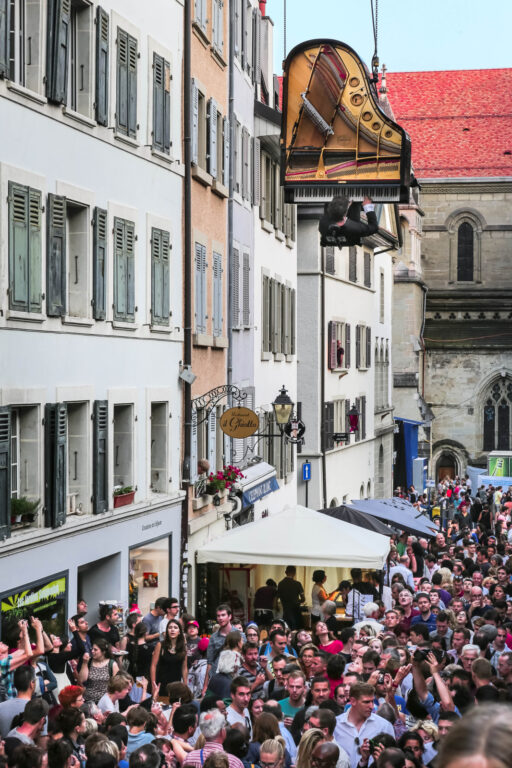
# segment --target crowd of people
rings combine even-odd
[[[460,762],[474,759],[482,766],[512,767],[512,530],[510,493],[496,491],[478,498],[464,482],[438,492],[461,501],[445,518],[448,527],[427,539],[404,532],[392,538],[388,563],[381,574],[357,569],[331,593],[323,569],[313,572],[310,621],[304,622],[305,588],[297,579],[292,565],[278,584],[269,579],[256,593],[255,620],[244,624],[234,621],[229,603],[217,605],[214,632],[206,637],[196,618],[181,611],[177,598],[160,597],[145,617],[135,606],[125,619],[125,632],[120,634],[118,608],[101,604],[97,623],[89,627],[87,604],[80,600],[65,637],[48,635],[39,619],[22,620],[8,629],[6,643],[0,643],[0,768],[258,768],[425,768],[461,768]],[[336,610],[342,605],[343,622]]]

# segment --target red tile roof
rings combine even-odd
[[[512,137],[512,69],[491,69],[487,70],[470,70],[387,73],[387,95],[397,122],[405,128],[411,136],[414,172],[418,178],[487,177],[512,177]]]

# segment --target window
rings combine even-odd
[[[206,270],[207,266],[206,257],[206,248],[203,244],[196,242],[195,245],[195,329],[196,333],[206,333],[207,308],[206,307],[207,298],[206,293]]]
[[[346,323],[337,321],[330,321],[328,325],[328,368],[331,370],[341,369],[350,367],[350,359],[351,355],[350,344],[350,325]]]
[[[151,320],[153,324],[168,326],[170,321],[170,271],[169,267],[170,255],[170,232],[156,228],[152,228],[151,233]]]
[[[67,466],[68,470],[67,479],[67,498],[66,509],[67,515],[88,512],[90,505],[90,486],[89,467],[90,469],[88,430],[89,421],[88,414],[88,404],[84,402],[78,403],[67,403]]]
[[[474,233],[473,226],[468,222],[463,222],[458,228],[457,251],[457,280],[461,282],[469,281],[473,281],[474,263]]]
[[[223,276],[222,257],[220,253],[213,252],[213,264],[212,277],[213,281],[212,290],[213,317],[212,328],[214,337],[222,336],[223,328]]]
[[[135,320],[135,223],[120,218],[114,217],[114,320],[134,322]]]
[[[41,194],[39,190],[9,182],[9,282],[9,308],[15,310],[40,313],[42,309],[42,283]]]
[[[192,78],[192,163],[206,170],[207,150],[207,131],[206,118],[207,114],[206,99],[204,94],[199,88],[196,80]]]
[[[4,28],[0,31],[6,44],[0,60],[0,74],[8,76],[10,80],[35,92],[41,92],[43,79],[42,74],[41,16],[42,12],[41,0],[3,0],[2,4],[7,15],[4,19],[8,25],[8,35]]]
[[[134,483],[133,444],[133,404],[120,404],[114,405],[113,428],[114,452],[114,489],[128,487],[132,487]]]
[[[161,56],[154,52],[153,57],[153,124],[152,139],[153,147],[167,154],[170,154],[170,84],[171,78],[170,63]]]
[[[98,514],[106,512],[109,506],[108,491],[108,433],[109,429],[108,406],[108,401],[104,400],[98,400],[94,402],[92,415],[93,421],[93,481],[92,510],[94,514]]]
[[[262,298],[262,353],[270,353],[272,349],[272,335],[271,331],[272,325],[272,279],[267,275],[263,275]]]
[[[118,27],[117,34],[117,87],[116,110],[116,129],[118,133],[136,139],[137,131],[137,76],[138,46],[137,39]]]
[[[194,24],[201,29],[201,30],[205,35],[207,31],[207,0],[194,0]]]
[[[487,395],[484,400],[483,415],[483,451],[503,450],[510,451],[512,427],[511,423],[512,399],[512,380],[508,377],[500,378],[492,384]]]
[[[342,432],[346,432],[347,414],[348,410],[346,405],[350,401],[343,399],[335,399],[334,402],[333,429],[334,433]]]
[[[385,278],[384,271],[380,269],[379,280],[379,322],[384,323],[385,321]]]
[[[69,28],[67,102],[69,108],[86,116],[90,116],[92,109],[92,64],[90,54],[90,45],[92,10],[92,6],[84,0],[71,0]]]
[[[235,124],[234,143],[234,191],[242,195],[242,165],[243,161],[242,154],[242,130],[241,125],[237,120]]]
[[[296,223],[295,214],[295,210],[296,206],[291,204],[283,204],[284,228],[284,233],[291,241],[295,241]],[[281,191],[282,194],[282,188]]]
[[[365,250],[364,255],[364,285],[367,287],[371,287],[372,283],[371,276],[371,253]]]
[[[262,17],[260,9],[258,8],[252,10],[252,72],[253,82],[258,86],[261,82],[261,37]]]
[[[251,299],[250,284],[250,255],[247,251],[243,253],[242,278],[242,321],[245,328],[250,326],[251,319],[250,297]]]
[[[208,172],[213,178],[217,178],[218,172],[218,143],[222,134],[219,136],[217,131],[218,127],[218,113],[216,100],[209,98],[207,105],[207,145],[206,168]]]
[[[19,499],[24,497],[32,501],[38,500],[41,494],[39,472],[38,472],[40,456],[39,407],[35,406],[16,406],[10,408],[11,434],[10,459],[10,494],[12,499]]]
[[[349,280],[352,282],[357,282],[357,250],[356,246],[349,246]]]
[[[235,55],[239,60],[241,59],[242,19],[242,14],[241,10],[242,6],[242,0],[233,0],[234,8],[234,49]]]
[[[366,369],[371,367],[371,330],[369,327],[362,325],[356,325],[356,368],[361,369]]]
[[[70,316],[84,318],[89,317],[90,297],[90,269],[88,256],[89,252],[89,207],[67,200],[66,209],[66,235],[67,239],[66,250],[68,262],[67,277],[68,294],[67,305],[67,311]]]
[[[46,54],[46,95],[49,101],[58,104],[66,104],[68,97],[68,79],[70,48],[70,40],[71,0],[48,0]]]
[[[168,488],[168,451],[167,447],[168,433],[168,404],[164,402],[153,402],[151,405],[151,440],[150,455],[151,459],[150,474],[150,488],[155,493],[165,493]]]
[[[296,324],[295,320],[296,302],[296,293],[295,289],[263,274],[262,317],[262,353],[271,352],[275,354],[294,355],[296,351]]]
[[[215,51],[222,56],[224,43],[223,44],[224,30],[224,14],[223,12],[224,4],[223,0],[211,0],[212,4],[212,44]]]

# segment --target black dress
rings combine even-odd
[[[182,674],[183,656],[175,653],[171,653],[162,646],[156,670],[156,683],[161,685],[162,695],[165,695],[165,688],[169,683],[182,681]]]

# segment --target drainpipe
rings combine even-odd
[[[321,262],[320,266],[321,284],[321,338],[320,342],[321,348],[320,362],[321,366],[321,421],[322,427],[321,431],[322,441],[321,449],[322,457],[322,484],[323,506],[324,510],[328,506],[327,499],[326,457],[326,452],[325,448],[326,442],[324,432],[325,428],[324,415],[324,406],[326,394],[325,391],[325,307],[325,276],[324,253],[321,248]]]
[[[235,121],[234,110],[234,61],[235,17],[235,2],[229,2],[229,63],[228,92],[228,111],[230,138],[230,152],[229,163],[230,163],[227,234],[228,274],[227,307],[228,349],[227,354],[227,381],[228,385],[232,384],[233,374],[233,340],[232,317],[232,304],[233,298],[231,289],[233,284],[233,228],[234,206],[233,196],[234,188],[234,170],[233,166],[234,150],[234,125]]]
[[[185,0],[184,7],[183,101],[183,156],[184,166],[183,219],[184,223],[183,244],[184,314],[183,318],[184,334],[183,365],[190,367],[192,363],[192,262],[191,195],[191,127],[192,123],[191,104],[191,0]],[[182,483],[186,490],[186,495],[183,501],[181,522],[180,563],[181,570],[180,595],[182,609],[187,608],[184,604],[187,592],[186,584],[188,577],[187,557],[188,549],[188,507],[192,470],[191,466],[192,418],[192,401],[191,384],[183,381],[184,441],[184,456],[182,472]]]

